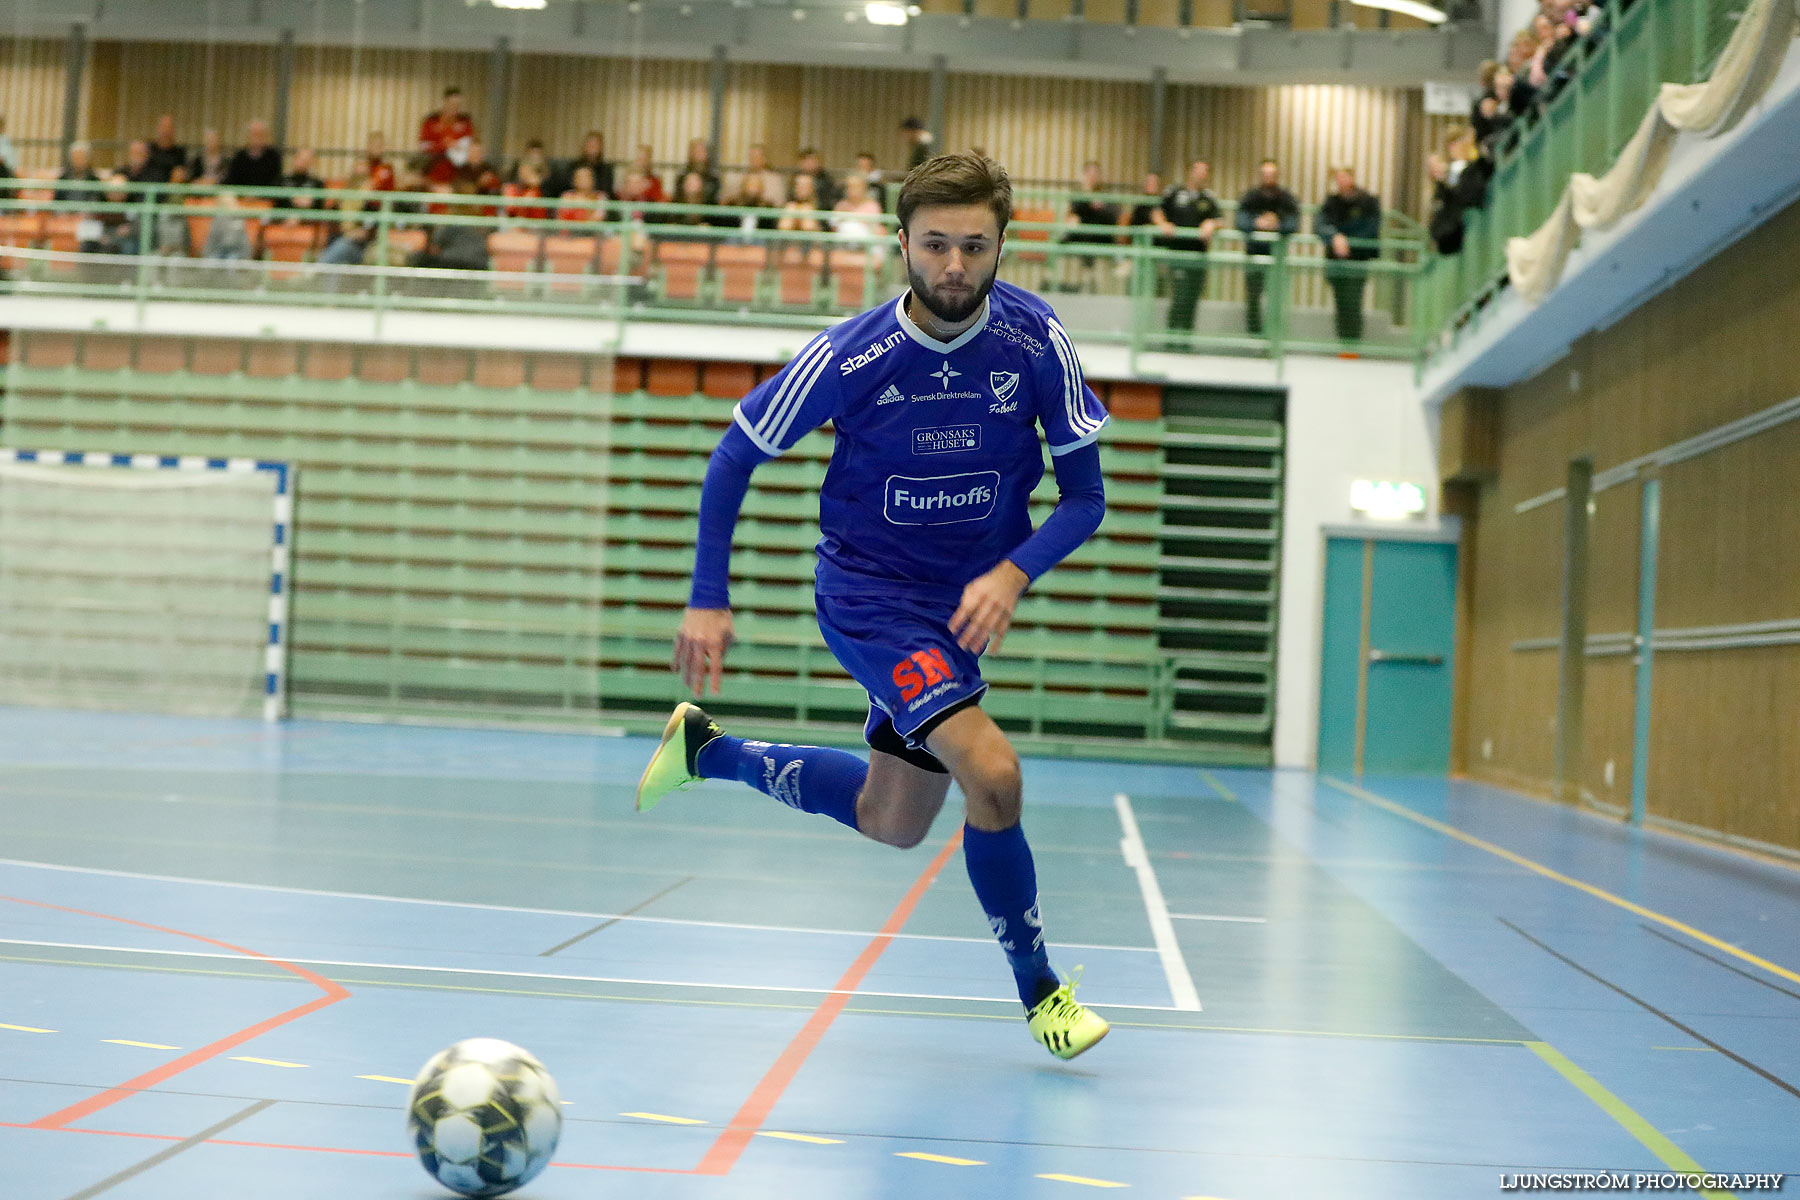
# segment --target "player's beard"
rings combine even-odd
[[[990,292],[994,282],[994,275],[990,273],[979,285],[968,292],[948,294],[929,288],[923,276],[914,268],[909,252],[906,256],[908,280],[913,294],[932,317],[943,325],[952,326],[965,321],[978,311]]]

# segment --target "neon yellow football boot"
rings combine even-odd
[[[1109,1022],[1073,998],[1081,976],[1081,968],[1077,967],[1068,980],[1031,1009],[1028,1015],[1028,1026],[1033,1037],[1053,1054],[1062,1059],[1073,1059],[1099,1042],[1110,1030]]]
[[[636,793],[636,809],[640,812],[650,811],[663,797],[676,790],[684,790],[702,781],[697,766],[697,755],[703,746],[723,734],[721,727],[700,707],[690,702],[682,702],[676,706],[663,731],[661,742],[642,774]]]

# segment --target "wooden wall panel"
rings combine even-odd
[[[25,141],[55,141],[62,134],[65,79],[65,46],[60,40],[7,38],[0,40],[0,115],[5,118],[5,132],[17,143]],[[59,166],[55,146],[18,146],[21,162],[12,165],[19,171],[48,170]]]
[[[272,119],[276,88],[276,55],[273,47],[200,43],[131,43],[118,45],[118,103],[115,118],[104,127],[90,128],[90,137],[123,140],[152,136],[158,115],[173,113],[179,138],[197,149],[205,129],[219,129],[227,147],[242,145],[245,127],[252,119]],[[292,110],[297,116],[309,110],[296,94]],[[296,85],[305,73],[296,66]]]
[[[1580,786],[1584,792],[1607,804],[1628,809],[1631,796],[1631,766],[1635,709],[1634,665],[1631,656],[1612,656],[1587,659],[1584,698],[1582,759]],[[1613,766],[1612,782],[1607,781],[1606,769],[1609,763]]]
[[[1557,653],[1553,650],[1513,651],[1514,641],[1555,635],[1560,623],[1562,509],[1551,505],[1518,515],[1492,485],[1482,488],[1478,520],[1480,536],[1471,577],[1473,589],[1466,756],[1469,773],[1521,786],[1543,787],[1551,774],[1557,682]]]
[[[1138,179],[1148,167],[1149,151],[1143,132],[1149,124],[1149,91],[1145,84],[1072,79],[1054,80],[1021,76],[952,75],[947,82],[945,148],[954,151],[979,147],[1004,163],[1011,174],[1018,180],[1064,180],[1076,177],[1085,159],[1100,159],[1107,178]]]
[[[866,149],[876,155],[879,164],[890,169],[905,166],[906,147],[898,131],[899,122],[908,115],[928,116],[929,76],[926,72],[888,71],[832,67],[803,67],[799,73],[797,146],[815,146],[828,164],[852,164],[856,154]]]

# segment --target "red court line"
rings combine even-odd
[[[2,895],[0,900],[116,922],[197,941],[278,966],[321,989],[326,994],[308,1003],[273,1016],[31,1123],[29,1129],[60,1129],[136,1093],[141,1092],[267,1032],[349,997],[348,989],[305,968],[248,949],[205,936],[117,916]]]
[[[880,930],[836,984],[760,1082],[694,1170],[693,1174],[722,1176],[728,1174],[798,1072],[896,934],[901,931],[920,900],[962,842],[962,830],[960,826],[903,897]]]

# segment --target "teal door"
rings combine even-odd
[[[1451,542],[1332,537],[1327,538],[1318,759],[1320,771],[1340,773],[1443,773],[1449,768],[1452,666],[1457,547]]]

